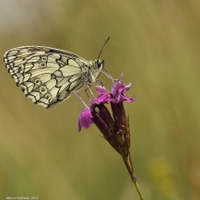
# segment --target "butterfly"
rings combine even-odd
[[[8,51],[4,55],[4,59],[5,65],[12,77],[15,81],[17,86],[21,88],[24,93],[26,97],[32,98],[33,102],[36,104],[41,105],[47,108],[62,102],[70,97],[72,93],[77,91],[85,85],[90,86],[99,76],[104,68],[104,61],[100,61],[100,56],[105,45],[109,39],[108,38],[101,49],[97,59],[94,61],[88,61],[74,53],[71,52],[44,46],[25,46],[14,48]]]

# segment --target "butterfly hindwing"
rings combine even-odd
[[[70,96],[72,92],[80,89],[86,82],[85,78],[83,74],[88,72],[88,61],[71,52],[56,49],[52,48],[35,46],[27,46],[23,47],[12,49],[5,53],[4,58],[8,71],[16,81],[17,86],[21,87],[26,96],[32,99],[34,103],[42,105],[45,107],[49,107],[65,100]]]

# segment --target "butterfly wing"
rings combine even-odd
[[[88,65],[88,61],[75,54],[71,52],[61,50],[47,47],[33,46],[25,46],[12,49],[5,53],[4,57],[4,61],[9,72],[15,80],[17,86],[21,87],[26,96],[32,99],[35,104],[43,105],[44,107],[48,108],[69,98],[73,91],[76,91],[83,87],[85,83],[83,73],[87,72],[88,68],[86,66]]]

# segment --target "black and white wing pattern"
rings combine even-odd
[[[47,47],[37,46],[25,46],[12,49],[6,52],[4,56],[4,61],[9,72],[15,80],[17,86],[21,87],[26,96],[32,99],[35,104],[38,104],[48,108],[69,98],[73,91],[77,91],[82,88],[85,83],[87,84],[95,81],[103,67],[103,62],[98,61],[88,61],[77,55],[71,52]]]

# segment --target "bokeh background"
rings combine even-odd
[[[125,104],[126,110],[129,115],[131,130],[131,151],[135,172],[145,199],[152,200],[158,199],[167,200],[196,200],[200,198],[200,90],[200,0],[194,0],[153,0],[149,1],[139,0],[132,1],[94,0],[0,0],[0,54],[3,58],[4,52],[11,48],[24,45],[43,45],[72,51],[89,60],[96,59],[100,49],[109,35],[111,38],[102,55],[107,70],[116,78],[124,73],[123,80],[127,83],[132,82],[132,88],[127,94],[136,96],[135,103]],[[124,165],[120,156],[100,137],[97,128],[93,126],[87,130],[77,131],[77,118],[83,107],[75,95],[63,103],[50,109],[45,109],[32,103],[30,99],[26,98],[8,74],[2,60],[0,70],[0,199],[4,200],[6,197],[35,196],[42,200],[68,199],[81,200],[130,200],[139,198]],[[112,83],[102,74],[100,79],[108,89]],[[78,93],[89,103],[84,91]]]

